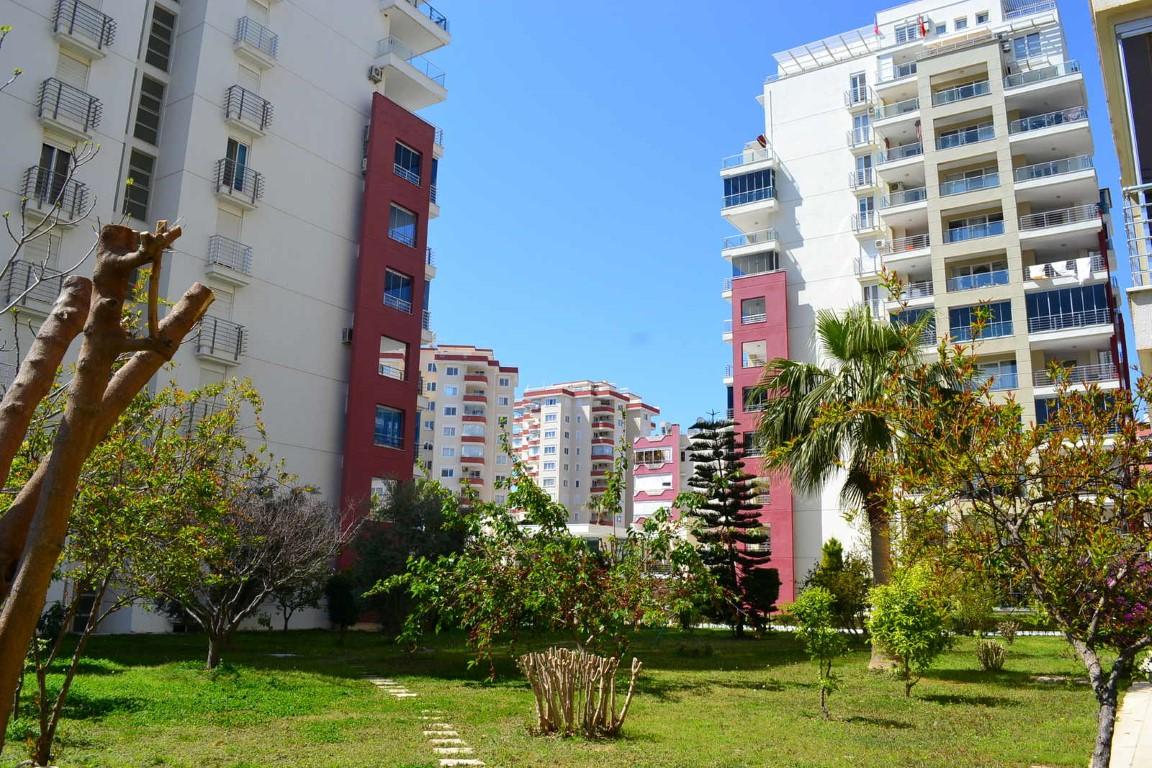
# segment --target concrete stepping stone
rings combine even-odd
[[[457,738],[460,736],[458,732],[454,730],[423,730],[423,735],[428,738]]]
[[[476,759],[462,759],[446,758],[439,761],[440,768],[461,768],[469,766],[483,766],[487,765],[483,761]]]
[[[391,694],[397,698],[414,698],[419,695],[415,693],[407,692],[405,693],[397,693]]]
[[[424,724],[424,727],[430,730],[441,729],[455,729],[455,726],[449,723],[443,722],[432,722]]]
[[[438,755],[460,755],[473,754],[474,750],[470,747],[433,747],[433,752]]]
[[[467,746],[467,743],[463,739],[457,738],[431,738],[429,741],[432,746],[437,747],[460,746]]]

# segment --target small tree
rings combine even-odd
[[[866,621],[865,616],[868,603],[868,593],[872,583],[871,567],[866,557],[853,553],[844,554],[842,544],[834,537],[823,544],[821,560],[806,577],[804,584],[805,588],[817,586],[824,588],[834,596],[834,614],[837,627],[859,634],[864,632]]]
[[[904,681],[905,696],[910,696],[913,687],[938,656],[951,645],[951,636],[947,628],[947,612],[930,597],[922,576],[918,571],[896,572],[889,584],[874,586],[870,593],[871,615],[868,624],[873,640],[896,660],[898,677]]]
[[[346,573],[336,573],[330,577],[324,587],[324,593],[329,620],[332,625],[338,628],[342,639],[345,631],[359,620],[359,610],[352,582]]]
[[[835,596],[824,587],[809,587],[801,592],[799,597],[789,610],[796,623],[798,633],[811,659],[817,663],[822,712],[825,719],[831,717],[827,702],[828,696],[838,688],[838,679],[832,671],[832,664],[836,658],[845,654],[848,648],[846,638],[836,627]]]
[[[746,575],[770,562],[770,553],[766,551],[767,535],[760,517],[760,507],[753,502],[757,494],[755,477],[746,472],[738,454],[733,422],[713,419],[696,422],[690,449],[690,458],[695,464],[695,472],[688,482],[693,493],[681,495],[678,505],[690,521],[690,529],[697,543],[701,559],[723,591],[724,598],[717,616],[732,627],[737,637],[742,636],[745,625],[753,620],[753,604],[762,609],[775,600],[763,600],[771,594],[750,595],[749,585],[765,588],[763,582],[746,580]]]

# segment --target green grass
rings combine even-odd
[[[1082,766],[1093,743],[1095,704],[1088,687],[1075,682],[1038,682],[1036,675],[1084,675],[1056,638],[1020,638],[1012,648],[1005,672],[993,675],[979,671],[971,640],[963,639],[905,699],[899,681],[866,670],[867,652],[861,649],[838,664],[843,686],[831,699],[833,720],[821,720],[813,669],[788,634],[738,642],[720,632],[644,633],[631,650],[646,666],[622,739],[611,741],[530,737],[532,697],[507,656],[499,658],[500,682],[485,683],[483,669],[467,669],[468,656],[459,637],[436,638],[426,651],[408,656],[379,636],[350,633],[343,644],[329,632],[257,633],[239,635],[221,671],[206,674],[201,668],[206,643],[197,636],[96,637],[72,697],[57,753],[59,766],[157,766],[211,768],[260,766],[432,768],[438,764],[420,733],[420,709],[441,708],[490,767],[558,766],[573,768],[747,766],[885,768],[989,768],[993,766]],[[365,675],[391,676],[420,696],[399,702],[361,680]],[[26,756],[20,742],[11,739],[0,767],[11,768]],[[714,651],[709,657],[699,653],[707,643]],[[297,653],[281,659],[271,653]]]

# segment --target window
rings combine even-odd
[[[506,406],[510,405],[510,398],[505,396],[497,397],[497,404],[500,406]]]
[[[989,21],[989,13],[986,11],[976,12],[975,19],[975,23],[979,25],[982,24],[987,24]]]
[[[859,104],[867,101],[867,85],[866,74],[862,72],[850,74],[849,99],[851,104]]]
[[[507,465],[509,462],[509,457],[505,454],[502,453],[496,456],[496,464],[501,465]]]
[[[555,439],[557,435],[557,430],[554,429],[550,430],[546,430],[544,433],[544,439]]]
[[[550,406],[554,406],[558,405],[558,398],[550,398],[545,401],[545,405]]]
[[[543,451],[544,455],[556,455],[557,451],[557,446],[553,445],[544,446]]]
[[[406,363],[408,348],[408,343],[385,336],[381,336],[380,341],[378,365],[378,371],[379,375],[398,380],[405,381],[406,373]]]
[[[765,401],[765,393],[761,390],[755,387],[743,387],[743,411],[747,413],[754,412],[758,412],[763,409]]]
[[[556,470],[556,466],[557,466],[555,461],[547,461],[543,463],[543,468],[542,466],[543,471],[552,471]]]
[[[441,456],[448,458],[455,457],[456,451],[454,447],[444,446],[446,447],[442,447]]]
[[[919,38],[920,34],[920,27],[918,23],[915,22],[896,26],[894,31],[895,35],[895,41],[897,45],[913,41]]]
[[[391,204],[389,218],[389,229],[388,234],[390,238],[405,245],[413,247],[416,245],[416,235],[417,217],[415,213],[395,204]]]
[[[437,388],[437,382],[428,382],[425,389],[429,392],[435,392]]]
[[[742,434],[743,443],[742,441],[743,455],[748,456],[757,456],[761,455],[761,449],[756,440],[756,434],[753,432],[746,432]]]
[[[956,341],[969,341],[976,337],[972,325],[979,318],[982,324],[978,338],[993,338],[1011,335],[1013,332],[1010,301],[971,307],[957,307],[949,310],[950,332]]]
[[[169,69],[176,22],[176,15],[158,6],[154,6],[151,27],[149,34],[145,62],[165,72]]]
[[[856,171],[854,180],[856,186],[868,186],[872,184],[873,175],[872,174],[872,155],[863,155],[855,158]]]
[[[768,199],[775,198],[774,179],[774,172],[771,168],[765,170],[724,179],[724,206],[733,206]]]
[[[547,478],[543,478],[542,483],[542,487],[547,488],[554,488],[556,485],[556,478],[549,477]]]
[[[1004,285],[1008,283],[1007,261],[994,261],[982,263],[957,266],[952,271],[952,276],[948,284],[948,290],[953,291],[968,290],[995,285]]]
[[[547,423],[555,423],[557,420],[557,413],[545,414],[544,421]]]
[[[459,393],[459,386],[445,386],[443,390],[444,394],[448,396],[457,396]]]
[[[455,376],[459,375],[459,371],[458,367],[446,367],[445,373],[449,376]]]
[[[457,406],[445,406],[443,410],[443,416],[457,416]]]
[[[973,216],[948,222],[946,237],[946,242],[958,242],[966,240],[1003,234],[1004,230],[1003,216],[1002,212],[987,215]]]
[[[780,261],[778,252],[773,250],[749,255],[737,256],[732,259],[732,277],[770,273],[780,269]]]
[[[424,425],[425,429],[430,430],[434,429],[434,421],[430,420],[425,420]]]
[[[1014,389],[1018,387],[1018,376],[1016,360],[1008,360],[980,363],[978,367],[980,374],[977,381],[990,380],[990,389],[997,390]]]
[[[377,404],[375,416],[374,441],[376,445],[394,448],[402,448],[404,431],[404,413],[397,409]]]
[[[413,282],[412,277],[387,268],[385,278],[385,290],[383,301],[385,305],[404,312],[412,313]]]
[[[237,191],[244,191],[246,180],[247,161],[249,154],[249,146],[235,139],[229,138],[227,143],[226,158],[223,176],[221,182],[225,185]]]
[[[958,31],[966,29],[968,26],[968,22],[967,17],[961,17],[954,20],[954,29]]]
[[[946,34],[947,30],[947,23],[940,23],[935,26],[935,35],[940,36]]]
[[[456,434],[456,426],[445,426],[442,431],[443,436],[450,437],[454,437]]]
[[[466,444],[461,447],[460,456],[467,458],[483,458],[484,454],[484,446],[471,444]]]
[[[506,377],[502,377],[498,379],[498,386],[502,387],[506,387],[510,386],[510,378]]]
[[[373,477],[371,480],[371,494],[373,505],[378,507],[388,503],[391,499],[396,485],[396,480],[383,478]]]
[[[761,297],[741,300],[741,324],[761,323],[766,321],[766,310],[765,299]]]
[[[766,341],[760,341],[742,342],[742,367],[747,368],[756,368],[764,366],[767,361],[767,356]]]
[[[450,468],[443,468],[441,471],[441,478],[454,478],[454,469]]]
[[[128,171],[128,178],[131,183],[126,185],[123,213],[142,221],[148,221],[148,211],[152,181],[156,159],[135,149],[130,152]]]
[[[422,154],[404,144],[397,142],[395,146],[394,159],[394,174],[417,186],[421,185],[421,170]]]
[[[158,144],[161,110],[165,88],[164,84],[145,75],[141,81],[140,93],[137,107],[134,136],[138,139],[154,145]]]
[[[1106,285],[1095,285],[1061,289],[1026,295],[1029,332],[1039,332],[1110,323],[1111,319],[1108,302]]]
[[[1040,33],[1036,32],[1025,35],[1016,37],[1012,39],[1013,53],[1016,60],[1024,60],[1035,57],[1040,56],[1042,52]]]
[[[854,145],[863,144],[871,141],[871,131],[870,116],[866,113],[853,116],[852,143]]]

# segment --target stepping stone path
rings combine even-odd
[[[421,709],[422,733],[428,740],[433,752],[439,759],[439,768],[464,768],[481,767],[487,765],[482,761],[471,756],[475,751],[460,736],[455,726],[445,720],[445,713],[439,710]],[[390,679],[369,676],[367,680],[379,689],[398,699],[415,698],[419,695]]]

